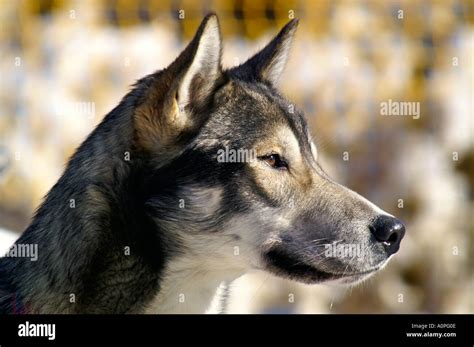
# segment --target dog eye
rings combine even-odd
[[[288,169],[288,164],[285,160],[281,159],[280,155],[278,154],[269,154],[271,155],[266,155],[259,158],[267,163],[267,164],[276,169],[285,170],[283,169]]]

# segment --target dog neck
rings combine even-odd
[[[243,274],[243,270],[236,270],[232,271],[219,269],[219,265],[213,268],[212,264],[205,262],[201,262],[185,257],[181,257],[170,261],[167,266],[160,284],[160,291],[153,299],[146,309],[145,313],[160,313],[164,314],[183,313],[224,313],[228,294],[228,284]]]

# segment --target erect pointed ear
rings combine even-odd
[[[278,82],[280,77],[283,72],[287,62],[292,41],[298,25],[298,19],[293,19],[283,27],[277,36],[260,51],[242,65],[232,68],[229,72],[241,79],[249,81],[254,80],[266,81],[275,86]]]
[[[193,103],[202,103],[209,95],[215,86],[216,82],[221,75],[221,65],[222,45],[218,19],[215,14],[210,14],[205,17],[200,26],[192,41],[185,50],[172,65],[178,65],[176,85],[177,88],[175,97],[178,104],[181,108],[190,106]],[[184,60],[184,65],[180,60]]]
[[[209,102],[219,82],[222,78],[221,57],[221,38],[218,19],[214,13],[206,16],[200,25],[193,39],[185,49],[168,68],[143,79],[138,85],[142,84],[145,89],[144,101],[135,109],[135,127],[137,131],[139,141],[147,147],[172,146],[174,142],[180,140],[195,129],[202,123],[204,114],[203,110]]]

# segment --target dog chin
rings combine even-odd
[[[364,281],[373,275],[381,269],[379,268],[375,268],[367,271],[355,273],[346,273],[342,274],[338,273],[332,273],[319,270],[315,268],[313,270],[308,272],[306,275],[298,276],[290,275],[289,277],[294,280],[305,283],[310,284],[326,284],[347,286],[351,286],[356,285]]]
[[[353,286],[361,283],[369,278],[379,271],[384,268],[389,261],[390,257],[385,260],[376,266],[370,269],[363,271],[359,273],[352,274],[348,274],[342,277],[336,278],[332,280],[327,281],[326,284],[344,285]]]
[[[322,270],[293,257],[279,250],[272,250],[265,255],[266,263],[266,270],[280,277],[288,278],[300,282],[308,284],[315,284],[320,283],[346,285],[355,285],[367,279],[386,265],[389,259],[387,259],[381,263],[373,267],[359,271],[350,273],[344,272],[331,272],[327,270]]]
[[[268,267],[266,270],[279,277],[285,278],[307,284],[324,284],[347,285],[355,285],[364,281],[378,271],[375,269],[369,272],[350,274],[342,274],[326,272],[315,268],[309,268],[304,271],[298,271],[296,272],[274,267]]]
[[[375,274],[379,270],[374,270],[368,273],[349,275],[324,282],[327,284],[336,285],[349,286],[353,286],[361,283],[367,279]]]

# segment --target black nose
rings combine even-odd
[[[375,220],[370,227],[370,229],[376,240],[383,243],[389,255],[397,252],[399,248],[401,240],[404,236],[405,232],[405,227],[403,223],[396,218],[390,216],[384,215],[379,215]]]

